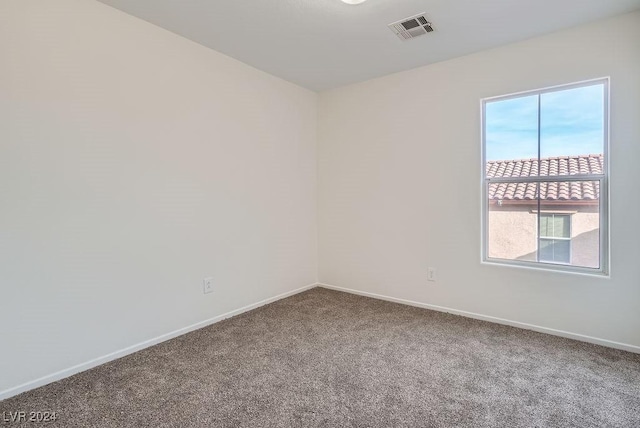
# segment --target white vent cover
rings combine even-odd
[[[423,13],[407,18],[406,18],[388,25],[389,28],[402,40],[406,40],[420,36],[434,31],[431,23],[426,18],[424,13]]]

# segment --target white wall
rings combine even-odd
[[[354,85],[321,94],[319,118],[319,281],[327,284],[516,321],[640,347],[640,228],[638,224],[640,197],[640,12],[605,21]],[[481,226],[480,98],[602,77],[611,76],[611,279],[480,264]],[[426,282],[427,265],[437,267],[437,283]]]
[[[84,0],[8,0],[0,2],[0,300],[0,392],[49,374],[264,299],[317,282],[316,175],[317,95],[97,2]],[[202,295],[202,278],[213,275],[217,290],[212,294]]]
[[[16,386],[316,281],[316,212],[320,223],[320,281],[383,295],[444,306],[640,346],[640,229],[636,227],[640,201],[640,143],[640,13],[331,91],[320,96],[320,124],[316,122],[318,96],[97,2],[82,0],[8,0],[0,3],[0,334],[0,393]],[[612,274],[610,279],[480,265],[480,193],[479,98],[609,75],[611,79],[611,184]],[[203,296],[201,279],[213,275],[217,292]],[[320,183],[316,199],[316,139],[319,135]],[[439,269],[435,285],[425,281],[427,265]]]

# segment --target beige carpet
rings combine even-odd
[[[1,426],[194,427],[524,427],[640,427],[640,355],[485,322],[317,288],[142,351],[72,377],[0,402],[0,412],[57,411],[57,422],[47,424],[24,424],[0,422]]]

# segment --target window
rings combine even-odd
[[[571,256],[571,237],[570,224],[571,219],[570,215],[564,214],[540,214],[540,221],[538,249],[539,260],[541,261],[570,264]]]
[[[488,262],[592,273],[607,273],[608,235],[607,229],[608,209],[607,199],[608,159],[608,78],[483,100],[483,260]]]

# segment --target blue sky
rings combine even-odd
[[[603,153],[603,84],[599,84],[566,90],[540,94],[541,112],[541,136],[540,141],[541,157],[549,157],[567,155],[581,155]],[[486,160],[538,158],[538,94],[520,97],[486,103]]]

